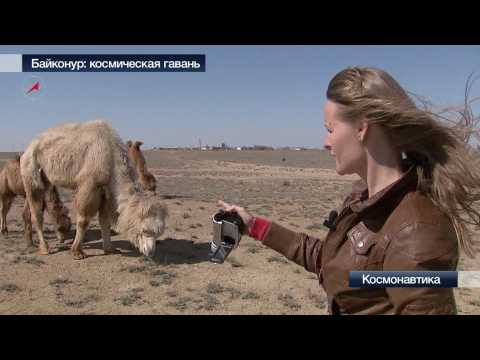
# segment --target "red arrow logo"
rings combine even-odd
[[[38,82],[36,82],[27,92],[26,94],[28,95],[30,93],[34,91],[39,91],[40,89],[40,83]]]

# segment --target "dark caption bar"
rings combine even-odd
[[[25,72],[205,72],[205,54],[189,55],[168,55],[164,54],[146,55],[134,55],[130,54],[126,55],[57,55],[40,55],[24,54],[22,57],[22,71]]]

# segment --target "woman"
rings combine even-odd
[[[327,294],[330,314],[456,314],[456,305],[452,288],[350,288],[348,282],[349,271],[356,270],[411,271],[424,270],[456,270],[459,256],[459,245],[471,256],[475,248],[466,224],[480,224],[480,214],[472,206],[479,197],[480,176],[478,167],[472,166],[475,157],[457,128],[450,128],[438,121],[435,115],[417,106],[397,82],[387,73],[381,69],[356,67],[343,70],[332,79],[328,87],[325,108],[325,123],[328,133],[324,146],[336,159],[337,174],[358,174],[362,180],[353,184],[353,192],[346,198],[336,218],[329,223],[329,234],[322,240],[289,230],[272,221],[252,215],[240,206],[219,202],[225,211],[236,211],[248,226],[250,235],[310,271],[316,273]]]

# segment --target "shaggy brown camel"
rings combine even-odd
[[[1,232],[4,236],[8,234],[7,221],[7,215],[16,196],[26,197],[24,187],[20,173],[20,155],[17,158],[8,160],[0,173],[0,203],[1,213],[0,224]],[[68,210],[63,204],[58,193],[56,188],[52,187],[49,191],[45,193],[44,205],[52,221],[55,225],[55,232],[58,240],[63,243],[67,234],[69,233],[71,226],[71,221],[68,215]],[[24,226],[24,234],[27,246],[33,246],[31,215],[27,200],[25,199],[23,214]]]
[[[90,122],[62,125],[48,130],[33,140],[26,150],[20,161],[21,172],[27,197],[32,213],[32,219],[38,233],[40,254],[48,254],[49,250],[42,231],[42,194],[52,186],[68,188],[75,190],[74,207],[76,214],[76,235],[71,251],[75,259],[82,259],[86,257],[82,250],[82,242],[91,219],[98,213],[103,240],[103,248],[105,254],[118,252],[112,246],[110,238],[110,228],[115,219],[117,232],[127,235],[131,243],[145,255],[150,256],[154,255],[156,241],[164,231],[167,208],[140,188],[135,171],[127,153],[127,148],[113,128],[104,120],[95,120]]]
[[[139,177],[142,188],[145,190],[152,191],[155,195],[156,189],[156,180],[154,176],[149,172],[147,168],[145,159],[141,150],[140,151],[140,146],[143,145],[143,142],[139,141],[134,142],[133,144],[131,140],[127,141],[128,151],[128,155],[135,165],[136,170]]]

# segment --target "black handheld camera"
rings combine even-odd
[[[235,212],[226,212],[221,210],[213,216],[213,238],[210,245],[211,245],[209,256],[210,261],[217,263],[223,263],[233,249],[237,248],[241,239],[241,237],[245,230],[245,226],[240,216]]]

